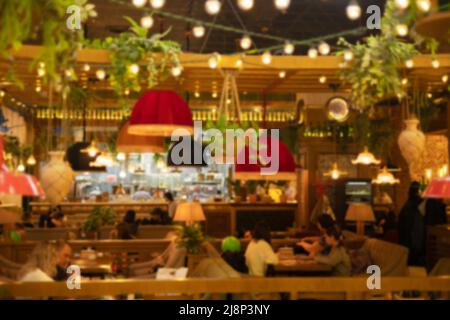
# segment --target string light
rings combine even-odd
[[[431,8],[431,4],[430,0],[417,0],[416,3],[417,7],[423,12],[428,12]]]
[[[243,61],[240,57],[236,62],[236,67],[241,68],[243,67]]]
[[[150,29],[154,24],[154,20],[152,16],[148,15],[141,17],[140,23],[143,28]]]
[[[405,66],[410,69],[414,67],[414,61],[411,59],[407,59],[409,60],[405,61]]]
[[[245,35],[241,38],[240,43],[240,45],[242,49],[247,50],[252,46],[252,42],[251,38],[247,35]]]
[[[286,71],[280,71],[279,74],[280,79],[281,78],[285,78],[286,76]]]
[[[407,0],[395,0],[395,4],[398,9],[402,10],[406,9],[409,5],[410,4],[409,2],[411,1]]]
[[[430,100],[433,96],[432,93],[428,93],[427,96]]]
[[[331,50],[329,45],[325,42],[321,42],[319,45],[318,49],[320,54],[323,55],[327,55],[329,54]]]
[[[262,60],[263,64],[267,65],[271,63],[272,61],[272,57],[270,52],[269,51],[265,51],[267,52],[264,52],[262,56]]]
[[[133,64],[129,66],[129,70],[133,75],[137,75],[139,72],[140,68],[138,64]]]
[[[326,83],[327,79],[325,76],[321,76],[320,78],[319,76],[319,82],[322,84]]]
[[[449,76],[446,74],[442,76],[442,81],[443,83],[447,83],[449,79]]]
[[[403,78],[401,81],[402,85],[405,86],[408,84],[408,79],[407,78]]]
[[[89,70],[91,69],[89,64],[84,64],[83,67],[83,71],[87,72],[91,71]]]
[[[344,53],[344,59],[345,61],[349,61],[353,60],[354,56],[353,52],[349,50],[346,50]]]
[[[238,0],[237,2],[240,9],[247,11],[253,8],[254,4],[254,0]]]
[[[220,12],[222,3],[218,0],[207,0],[205,3],[205,9],[208,14],[212,15],[216,15]]]
[[[355,20],[360,18],[361,14],[361,8],[356,0],[351,0],[348,5],[347,4],[346,11],[347,17],[351,20]]]
[[[440,67],[440,64],[438,60],[437,59],[433,59],[431,65],[432,63],[433,68],[434,68],[436,69]]]
[[[37,93],[41,92],[42,89],[41,86],[36,86],[35,90]]]
[[[132,0],[133,5],[138,8],[141,8],[146,4],[147,0]]]
[[[397,35],[401,36],[402,37],[406,36],[408,33],[408,26],[405,24],[398,24],[396,27],[396,31]]]
[[[218,53],[214,53],[213,56],[212,54],[208,60],[208,64],[211,69],[216,69],[218,67],[218,63],[220,58],[220,55]]]
[[[174,77],[177,77],[181,75],[183,68],[180,66],[174,66],[173,68],[172,66],[171,72]]]
[[[150,2],[151,6],[155,9],[161,9],[165,4],[165,0],[150,0]]]
[[[212,98],[217,98],[218,96],[217,92],[213,92],[212,94]]]
[[[198,38],[202,38],[205,34],[205,27],[203,25],[199,24],[197,24],[197,25],[193,27],[193,33],[194,37]]]
[[[291,0],[275,0],[274,3],[276,8],[281,11],[285,12],[289,7],[291,2]]]
[[[104,80],[106,77],[106,72],[102,69],[98,69],[96,72],[96,77],[100,80]]]
[[[295,46],[290,42],[286,42],[284,46],[284,53],[287,55],[291,55],[293,54],[295,50]]]
[[[200,98],[200,93],[199,92],[195,92],[194,95],[196,98]]]
[[[317,58],[318,54],[318,50],[315,48],[310,48],[308,51],[308,56],[313,59]]]
[[[46,73],[45,69],[41,68],[40,67],[37,71],[38,78],[39,77],[44,77]]]

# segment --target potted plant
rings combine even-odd
[[[101,227],[110,223],[114,221],[116,217],[116,213],[109,207],[95,207],[90,214],[87,220],[82,227],[82,231],[86,234],[88,238],[93,238],[98,239],[100,230]]]
[[[187,266],[190,272],[192,272],[202,259],[206,258],[207,256],[203,249],[202,245],[206,242],[206,238],[203,233],[201,225],[198,223],[186,223],[181,227],[180,232],[178,243],[179,246],[185,248],[187,252]]]

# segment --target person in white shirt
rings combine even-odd
[[[273,250],[270,244],[271,240],[269,227],[264,223],[258,223],[252,232],[252,239],[247,247],[245,254],[246,262],[249,270],[249,274],[253,276],[265,276],[266,274],[268,265],[275,265],[279,263],[278,257]]]
[[[28,260],[19,272],[18,276],[18,280],[24,282],[54,282],[53,277],[56,273],[57,259],[57,255],[56,250],[54,246],[46,243],[39,243],[33,250]]]

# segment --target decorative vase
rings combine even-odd
[[[50,151],[50,161],[45,165],[41,171],[41,185],[46,195],[46,199],[53,205],[58,204],[64,200],[73,184],[74,176],[72,169],[64,161],[64,157],[65,153],[62,151]]]
[[[422,131],[418,129],[419,120],[415,118],[411,118],[404,121],[406,127],[400,134],[398,138],[398,144],[402,155],[406,161],[409,167],[410,176],[412,180],[419,180],[422,174],[421,170],[415,164],[419,163],[425,150],[425,136]]]

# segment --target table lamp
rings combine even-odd
[[[185,222],[187,224],[192,224],[195,222],[203,221],[206,219],[205,218],[201,204],[198,202],[184,202],[179,204],[178,204],[175,215],[173,221]]]
[[[446,177],[442,178],[436,178],[432,180],[431,181],[428,185],[423,194],[424,199],[425,198],[429,198],[448,199],[450,198],[450,177]]]
[[[369,204],[365,203],[350,203],[346,213],[345,220],[348,221],[356,221],[356,226],[357,234],[364,235],[364,224],[366,221],[375,222],[375,217],[372,208]]]

